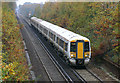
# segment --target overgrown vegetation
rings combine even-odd
[[[48,2],[50,3],[45,3],[45,5],[41,8],[40,6],[35,9],[35,13],[34,16],[38,17],[45,20],[62,27],[67,29],[84,36],[89,38],[91,40],[92,52],[92,56],[96,56],[103,57],[106,55],[112,58],[110,58],[110,59],[115,62],[118,63],[120,59],[120,55],[118,49],[119,51],[120,46],[118,41],[120,38],[120,34],[118,33],[119,29],[118,26],[120,22],[118,18],[118,12],[120,12],[119,8],[118,10],[119,3],[117,2],[89,2],[85,3],[73,2],[75,3],[69,2],[56,2],[58,3]]]
[[[15,9],[13,5],[10,5],[14,3],[2,3],[2,80],[5,81],[22,81],[29,80],[29,71],[25,56],[23,43],[22,42],[22,38],[20,32],[20,28],[18,24],[17,23],[16,17],[15,15],[15,11],[12,9]]]
[[[0,82],[2,79],[1,75],[2,76],[1,72],[2,72],[1,68],[2,64],[2,22],[1,24],[2,16],[2,11],[1,2],[0,5]]]

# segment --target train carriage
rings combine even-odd
[[[68,59],[68,62],[72,65],[77,65],[75,66],[81,65],[85,65],[89,63],[91,56],[91,52],[90,41],[89,39],[78,34],[72,32],[68,30],[58,26],[50,23],[46,21],[39,19],[35,17],[32,17],[31,20],[31,25],[33,26],[41,33],[56,46],[64,55],[64,58],[65,56],[67,61]]]

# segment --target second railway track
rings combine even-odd
[[[33,28],[28,28],[34,31],[34,36],[35,34],[36,38],[38,38],[42,46],[48,55],[51,60],[51,62],[52,60],[54,64],[57,68],[65,80],[65,81],[69,81],[73,82],[76,81],[80,81],[85,83],[89,81],[94,81],[101,82],[103,81],[98,78],[100,77],[98,77],[89,71],[88,71],[85,69],[73,69],[65,63],[65,61],[60,57],[55,55],[58,55],[58,51],[57,53],[55,49],[54,51],[52,48],[52,46],[50,46],[50,42],[48,45],[48,41],[46,42],[44,37],[40,37],[43,35],[39,34],[39,32],[32,27]],[[26,22],[25,20],[24,22],[28,23],[29,21]],[[45,43],[42,43],[43,42]]]

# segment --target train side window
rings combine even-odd
[[[60,39],[60,45],[63,49],[64,45],[64,41]]]
[[[49,37],[52,39],[53,39],[53,35],[50,31],[49,33]]]
[[[48,32],[48,31],[47,29],[45,32],[46,36]]]
[[[51,34],[50,33],[49,31],[49,38]]]
[[[42,29],[41,24],[39,27],[42,32]]]
[[[39,25],[39,29],[41,30],[41,25]]]
[[[45,29],[43,27],[43,31],[45,34]]]
[[[53,41],[53,33],[51,33],[51,38]]]
[[[62,41],[62,48],[64,48],[64,41],[62,39],[61,43]]]
[[[53,39],[55,42],[55,35],[53,35]]]
[[[65,49],[67,52],[68,43],[65,43]]]
[[[59,39],[57,36],[57,40],[56,43],[58,43]]]
[[[51,32],[49,32],[49,36],[51,39]]]
[[[44,33],[47,35],[48,30],[44,29]]]

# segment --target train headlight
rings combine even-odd
[[[73,53],[71,56],[72,57],[74,57]]]
[[[85,55],[85,57],[89,57],[89,55]]]

